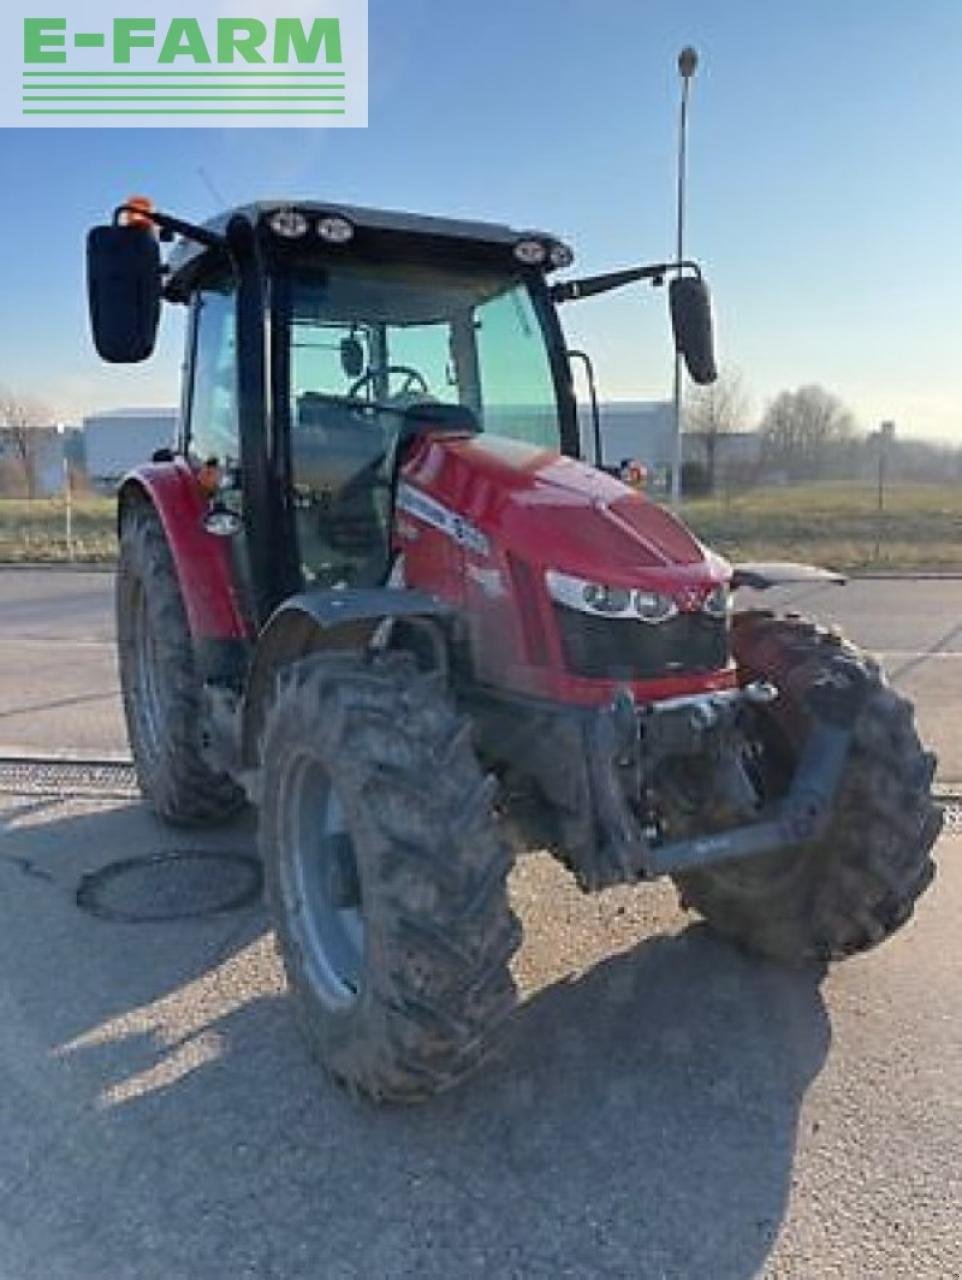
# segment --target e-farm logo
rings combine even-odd
[[[167,127],[256,126],[365,126],[367,121],[367,0],[322,0],[309,12],[295,0],[271,15],[225,12],[220,0],[200,0],[200,8],[212,11],[191,16],[159,10],[134,15],[112,12],[113,5],[87,3],[76,17],[49,16],[52,6],[44,5],[44,15],[21,15],[18,119],[11,121],[8,100],[2,124],[103,127],[163,125]]]

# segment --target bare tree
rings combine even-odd
[[[750,401],[741,375],[736,369],[723,369],[713,384],[692,388],[687,402],[685,418],[687,432],[701,441],[704,451],[707,487],[710,493],[715,490],[720,436],[746,429],[750,410]]]
[[[815,478],[822,473],[831,454],[841,446],[854,440],[856,432],[854,416],[838,397],[817,385],[806,385],[795,391],[782,391],[768,407],[760,425],[764,458],[769,464],[781,468],[793,479]]]
[[[0,432],[8,441],[14,456],[22,472],[28,498],[35,498],[37,486],[37,468],[42,437],[38,429],[51,423],[50,414],[42,404],[29,398],[22,397],[8,389],[0,387]]]

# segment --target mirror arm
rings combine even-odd
[[[121,218],[124,213],[133,213],[139,218],[148,218],[161,232],[165,232],[169,235],[177,234],[210,248],[219,249],[227,249],[227,237],[210,230],[154,210],[148,211],[138,207],[129,205],[121,205],[113,212],[113,225],[120,225]]]
[[[695,261],[684,260],[680,262],[654,264],[595,276],[561,282],[552,286],[549,291],[551,299],[557,304],[597,295],[644,280],[650,280],[655,287],[662,285],[668,272],[676,271],[680,274],[687,268],[701,279],[701,269]]]

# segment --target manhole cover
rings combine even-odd
[[[80,908],[103,919],[128,923],[156,923],[212,917],[238,910],[257,901],[262,892],[262,872],[259,860],[252,856],[235,852],[192,850],[176,850],[114,862],[82,877],[75,899]]]

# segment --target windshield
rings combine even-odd
[[[303,575],[309,581],[369,584],[383,579],[388,559],[390,512],[390,466],[403,412],[420,403],[460,405],[472,411],[481,430],[561,451],[561,432],[556,389],[543,325],[528,287],[514,278],[486,273],[390,264],[346,264],[293,279],[290,286],[289,320],[290,457]]]
[[[347,264],[294,283],[291,304],[291,403],[296,416],[307,397],[357,398],[402,409],[420,400],[462,405],[474,411],[481,429],[560,451],[560,431],[555,386],[542,325],[527,286],[513,279],[485,274],[396,265]]]

